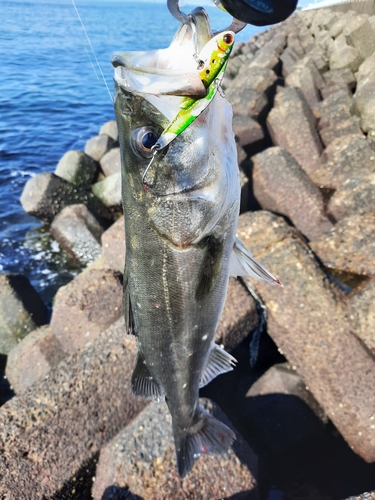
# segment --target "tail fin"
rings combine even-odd
[[[198,421],[182,435],[179,430],[175,430],[175,440],[177,463],[178,473],[182,479],[190,471],[193,466],[195,461],[203,454],[220,454],[226,452],[236,437],[233,431],[224,424],[212,416],[207,412],[201,408],[197,409],[199,413]]]

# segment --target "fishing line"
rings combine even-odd
[[[78,10],[74,0],[71,0],[79,20],[86,37],[94,57],[107,90],[111,100],[111,102],[115,102],[109,88],[102,70],[90,40]]]

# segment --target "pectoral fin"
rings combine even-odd
[[[239,238],[236,238],[233,249],[230,261],[230,275],[236,277],[240,276],[243,277],[249,277],[259,281],[265,281],[271,284],[276,284],[283,286],[281,282],[256,260],[251,253],[245,246]]]
[[[213,380],[217,376],[227,372],[232,371],[236,363],[236,359],[216,344],[212,342],[212,348],[209,355],[206,365],[202,374],[200,382],[200,387],[203,387]]]
[[[143,354],[138,350],[135,367],[133,372],[131,381],[133,394],[137,396],[141,396],[148,400],[150,400],[159,402],[163,398],[163,393],[161,389],[155,380],[150,373],[145,362]]]

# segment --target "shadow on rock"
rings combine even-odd
[[[132,494],[128,487],[120,487],[116,485],[112,485],[107,488],[104,493],[102,497],[102,500],[144,500],[143,497],[137,496],[139,495]]]

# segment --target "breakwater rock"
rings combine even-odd
[[[97,136],[88,141],[84,152],[70,151],[63,156],[54,173],[44,173],[27,182],[21,200],[25,210],[51,224],[51,232],[63,249],[87,267],[78,277],[58,291],[54,301],[51,322],[46,326],[39,307],[27,307],[23,330],[1,354],[7,357],[6,373],[16,395],[0,409],[0,498],[88,498],[91,490],[95,500],[133,498],[266,498],[315,499],[372,498],[375,487],[375,273],[374,268],[375,224],[375,16],[325,9],[295,13],[290,19],[235,47],[222,85],[232,108],[242,188],[241,211],[238,234],[255,256],[283,281],[284,289],[259,282],[231,280],[216,338],[239,360],[236,370],[214,380],[202,393],[213,412],[224,411],[239,439],[227,456],[199,458],[190,476],[180,483],[174,468],[169,419],[164,407],[146,403],[131,394],[130,379],[135,353],[134,339],[125,336],[121,295],[125,250],[124,222],[121,212],[120,165],[116,122],[105,123]],[[13,314],[10,308],[5,308],[0,320],[8,325]],[[12,292],[12,280],[5,277],[10,296],[21,298]]]

